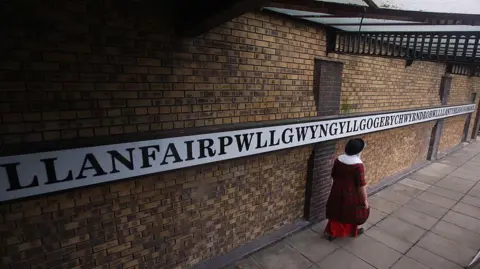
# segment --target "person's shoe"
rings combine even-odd
[[[330,242],[334,240],[336,238],[332,236],[327,233],[324,233],[324,235],[329,242],[330,240]]]

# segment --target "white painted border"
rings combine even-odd
[[[475,111],[475,105],[465,105],[372,115],[313,122],[247,129],[232,131],[170,138],[73,149],[3,157],[0,157],[0,201],[4,201],[63,190],[166,171],[258,154],[352,136],[390,129],[469,113]],[[24,187],[30,185],[36,175],[38,185],[27,188],[8,190],[12,186],[7,175],[6,164],[18,163],[15,168],[18,172],[19,184]],[[134,169],[132,171],[117,160],[115,161],[117,172],[111,173],[113,169],[112,158],[108,151],[116,151],[129,159],[129,155],[127,149],[131,149]],[[41,159],[50,159],[54,163],[56,176],[58,181],[52,184],[46,184],[48,181],[45,164]],[[83,167],[92,167],[91,159],[86,161],[87,154],[92,154],[105,174],[94,176],[99,171],[94,169],[83,170],[83,178],[77,179]],[[211,148],[215,155],[207,156],[209,152],[203,150],[207,157],[199,159],[201,151],[199,140],[205,140],[204,145],[208,145],[208,138],[214,142]],[[140,147],[159,147],[158,153],[154,148],[144,149],[144,153],[151,154],[155,153],[155,160],[148,158],[151,167],[141,168],[145,164]],[[251,149],[240,151],[236,143],[237,137],[242,138],[251,138]],[[371,121],[380,123],[384,119],[384,125],[363,129],[354,129],[359,123]],[[226,142],[233,141],[231,145],[225,147],[224,154],[220,154],[220,141]],[[192,141],[191,160],[186,161],[188,144],[186,141]],[[297,131],[306,130],[306,140],[299,139]],[[326,127],[328,132],[320,137],[321,126]],[[59,182],[66,177],[71,171],[72,179],[67,181]],[[177,150],[178,156],[173,155],[172,146]],[[166,164],[160,165],[168,153],[172,156],[165,158]],[[427,117],[413,119],[414,115]],[[185,161],[175,163],[172,161],[181,159]],[[394,120],[389,125],[385,119]],[[396,120],[401,118],[406,120],[402,122]],[[285,134],[285,142],[280,138]],[[288,144],[290,135],[294,135]],[[313,130],[315,137],[311,138]],[[280,143],[276,146],[277,138]],[[266,143],[267,147],[260,147]]]

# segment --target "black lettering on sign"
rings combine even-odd
[[[339,124],[336,122],[334,122],[330,124],[329,133],[330,136],[334,136],[337,135],[338,129],[337,125]]]
[[[242,152],[245,148],[245,151],[248,151],[250,147],[253,137],[254,133],[248,133],[250,134],[236,135],[235,136],[239,152]]]
[[[314,139],[315,137],[316,132],[318,128],[318,125],[313,125],[309,126],[309,127],[311,131],[311,139]]]
[[[112,167],[112,171],[109,173],[118,173],[119,171],[116,167],[116,161],[118,161],[130,170],[134,170],[133,156],[133,152],[134,148],[127,148],[126,150],[129,154],[129,159],[126,158],[117,151],[115,150],[110,151],[106,152],[109,153],[111,157]]]
[[[271,130],[270,133],[270,142],[269,147],[276,146],[280,144],[280,139],[277,139],[276,143],[275,141],[274,143],[275,135],[276,130]]]
[[[108,174],[105,172],[96,158],[92,153],[87,153],[89,154],[86,154],[80,171],[78,177],[77,175],[76,179],[82,179],[88,177],[83,175],[84,172],[88,170],[94,170],[95,172],[96,173],[92,176],[100,176]]]
[[[324,137],[326,137],[328,133],[328,124],[320,124],[320,133],[319,138]]]
[[[355,129],[357,121],[355,119],[353,125],[350,124],[350,121],[347,122],[347,128],[346,132],[349,133],[353,132]]]
[[[305,140],[307,136],[308,131],[308,127],[297,127],[296,130],[297,136],[297,140],[298,142],[305,141]]]
[[[291,133],[293,133],[293,129],[291,128],[286,128],[282,133],[282,142],[285,144],[289,144],[293,142],[293,139],[294,135],[292,134]],[[291,135],[288,135],[288,141],[287,138],[286,132],[289,131]]]
[[[141,168],[148,168],[153,166],[151,164],[149,159],[156,160],[156,158],[155,153],[160,151],[160,147],[158,145],[155,145],[151,146],[139,147],[140,151],[141,149],[142,160],[142,164]],[[155,150],[151,152],[148,150],[152,149]]]
[[[367,121],[367,130],[369,129],[373,129],[372,128],[374,124],[374,122],[372,118],[369,118]]]
[[[210,148],[214,145],[214,141],[211,139],[200,139],[198,140],[200,147],[200,154],[199,159],[206,158],[208,153],[208,157],[212,157],[215,156],[216,152],[217,151]],[[207,141],[207,145],[206,143]]]
[[[344,130],[346,126],[346,122],[344,121],[340,122],[339,121],[340,129],[340,134],[343,134],[345,130]]]
[[[173,164],[174,163],[182,162],[183,161],[180,156],[176,148],[174,143],[169,143],[162,162],[161,165],[165,165],[168,164],[167,159],[167,158],[172,157],[174,158]]]
[[[225,148],[233,143],[233,141],[232,137],[228,136],[221,136],[223,137],[219,137],[220,143],[220,151],[218,155],[225,155],[226,153]]]
[[[185,141],[184,143],[186,144],[187,148],[187,158],[184,160],[187,161],[194,160],[193,153],[193,145],[194,141]]]
[[[261,145],[262,139],[261,141],[262,133],[263,132],[258,132],[256,133],[257,137],[257,144],[256,148],[258,149],[259,148],[264,148],[268,146],[268,142],[266,141],[265,140],[263,145]]]
[[[38,180],[37,176],[34,176],[33,180],[30,184],[26,186],[22,186],[20,183],[17,167],[17,166],[21,164],[17,162],[18,163],[12,163],[0,165],[2,167],[4,167],[7,173],[7,177],[9,182],[9,187],[6,191],[14,191],[38,186]]]
[[[47,182],[44,184],[52,184],[69,181],[73,180],[73,175],[71,170],[70,169],[67,175],[64,179],[58,180],[55,167],[55,162],[58,158],[48,158],[46,159],[41,159],[40,161],[44,163],[45,168],[47,177]]]
[[[395,112],[366,116],[353,116],[346,118],[306,123],[298,123],[273,127],[264,127],[226,132],[188,136],[147,141],[142,141],[138,152],[128,143],[45,153],[36,153],[25,156],[0,156],[0,178],[4,183],[4,189],[0,190],[0,202],[53,191],[117,180],[129,177],[167,171],[177,168],[184,168],[192,165],[193,161],[197,164],[203,164],[250,155],[258,153],[298,146],[302,144],[338,139],[343,136],[364,134],[386,129],[419,123],[424,121],[457,116],[475,111],[475,104],[431,109],[420,109],[403,112]],[[76,164],[68,159],[73,155],[85,158]],[[148,168],[144,170],[139,168]]]
[[[359,129],[360,131],[364,131],[367,127],[367,121],[366,119],[362,119],[360,122]]]

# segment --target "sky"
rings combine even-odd
[[[436,12],[458,13],[475,14],[480,14],[480,0],[373,0],[377,5],[382,6],[382,4],[386,4],[393,5],[400,9],[413,10],[419,11],[417,10]]]

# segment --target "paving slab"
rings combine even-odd
[[[418,242],[418,246],[419,246],[431,252],[441,256],[459,265],[464,266],[468,265],[477,253],[477,252],[455,242],[431,232],[429,232]]]
[[[401,253],[405,254],[413,245],[413,243],[403,240],[390,234],[386,231],[376,226],[375,226],[373,227],[372,227],[367,231],[364,233],[369,237],[370,237],[387,246]]]
[[[367,218],[367,223],[369,223],[373,225],[377,224],[377,223],[389,215],[376,209],[371,207],[370,210],[370,214],[368,220]]]
[[[328,222],[328,220],[324,220],[320,222],[312,226],[311,225],[311,230],[312,230],[317,233],[321,235],[323,235],[327,224]]]
[[[425,234],[426,230],[414,225],[399,219],[393,216],[389,216],[380,222],[376,225],[386,231],[390,234],[395,236],[403,240],[413,243],[417,242],[421,237]]]
[[[252,257],[248,257],[250,258],[243,259],[234,263],[229,266],[222,268],[225,269],[263,269]]]
[[[462,193],[466,193],[476,184],[470,180],[452,176],[448,176],[446,177],[435,184],[437,186],[447,189]]]
[[[361,236],[345,245],[345,249],[373,266],[378,269],[386,269],[391,267],[402,255],[401,253],[394,250],[367,236]]]
[[[404,206],[414,210],[431,216],[437,218],[442,218],[449,210],[449,209],[430,203],[421,200],[415,199],[413,199]]]
[[[465,194],[463,193],[447,189],[437,186],[432,186],[425,191],[427,192],[441,196],[445,197],[452,200],[459,201]]]
[[[411,187],[416,188],[423,191],[427,190],[433,184],[429,184],[419,181],[408,178],[406,178],[402,180],[398,183]],[[439,179],[440,181],[440,178]]]
[[[373,224],[371,224],[367,222],[362,225],[360,227],[364,229],[364,231],[366,231],[370,229],[372,226],[373,228]]]
[[[468,162],[458,168],[459,169],[473,172],[477,172],[479,168],[479,163],[474,161],[468,161]]]
[[[436,183],[441,180],[444,176],[432,176],[415,173],[412,174],[408,176],[409,179],[424,183],[425,184],[432,185]]]
[[[473,159],[468,160],[471,162],[479,162],[480,164],[480,157],[478,154],[477,156],[472,158]]]
[[[473,231],[469,230],[448,222],[443,221],[439,221],[432,229],[431,231],[436,234],[451,240],[459,244],[470,248],[476,250],[480,249],[480,234]]]
[[[470,216],[475,218],[480,219],[480,208],[467,204],[463,203],[459,202],[461,203],[457,203],[452,209],[453,211],[464,214],[465,215]]]
[[[392,267],[390,268],[395,269],[429,269],[429,268],[418,262],[408,257],[404,256]]]
[[[431,203],[442,207],[450,209],[452,207],[456,204],[456,201],[437,195],[426,192],[424,192],[416,198],[425,202]]]
[[[474,196],[480,198],[480,182],[476,184],[468,193],[469,195]]]
[[[384,213],[389,214],[402,206],[398,204],[390,201],[389,201],[377,196],[373,196],[368,198],[369,206],[380,211]]]
[[[387,189],[381,191],[374,195],[389,201],[402,205],[406,204],[406,203],[412,199],[412,197],[403,194],[395,191],[391,189],[387,188]]]
[[[405,255],[411,258],[418,262],[427,266],[432,269],[462,269],[464,268],[448,260],[429,251],[418,246],[415,246]]]
[[[393,216],[402,220],[420,227],[427,230],[432,228],[439,220],[438,218],[435,218],[426,214],[416,211],[407,207],[403,207],[392,213],[392,217]]]
[[[460,201],[460,202],[471,205],[478,207],[480,207],[480,198],[478,197],[467,195],[465,195]]]
[[[254,254],[253,257],[260,265],[266,269],[304,269],[309,267],[313,265],[308,259],[303,256],[297,251],[291,247],[283,241]]]
[[[458,168],[455,166],[437,162],[429,165],[417,171],[416,173],[424,175],[433,176],[444,176],[452,172]]]
[[[354,255],[343,249],[337,249],[335,252],[329,255],[317,264],[322,269],[375,269],[374,267]]]
[[[355,238],[343,238],[329,242],[323,235],[327,220],[296,233],[280,242],[233,264],[223,269],[384,269],[459,269],[468,264],[480,248],[480,143],[476,142],[467,147],[441,160],[426,167],[370,197],[371,213],[369,218],[363,226],[365,233]]]
[[[390,190],[407,196],[414,197],[418,196],[419,194],[423,192],[423,191],[417,188],[410,187],[406,185],[402,184],[395,184],[393,185],[388,187],[387,190]]]
[[[439,160],[438,162],[441,163],[453,166],[460,166],[467,162],[467,161],[471,160],[470,158],[466,157],[459,158],[458,156],[457,158],[448,156]]]
[[[472,181],[478,181],[480,178],[480,176],[477,171],[471,171],[464,169],[459,168],[459,169],[455,171],[448,175],[456,177],[461,178]]]
[[[443,220],[461,227],[475,232],[479,232],[480,230],[480,220],[463,214],[452,211],[450,211],[441,219]]]
[[[469,159],[473,158],[476,154],[476,153],[470,150],[465,150],[461,149],[449,155],[452,157],[461,158],[465,159]]]
[[[310,260],[314,262],[318,262],[326,256],[336,250],[338,246],[326,240],[321,236],[313,231],[309,229],[304,230],[299,232],[288,238],[286,241],[288,244]]]

